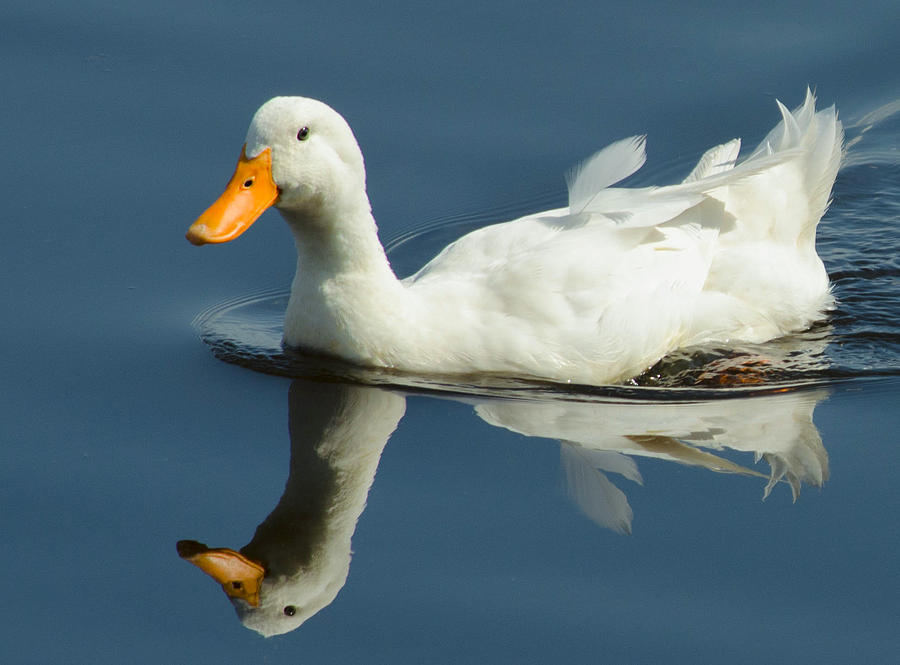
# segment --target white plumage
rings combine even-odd
[[[842,154],[843,131],[833,107],[816,113],[814,96],[808,91],[804,103],[792,113],[779,103],[782,119],[749,158],[737,163],[739,139],[709,149],[682,183],[666,187],[618,188],[614,185],[645,163],[644,137],[627,138],[603,149],[569,174],[569,206],[482,228],[449,245],[417,273],[401,281],[394,276],[379,241],[366,192],[363,159],[349,126],[334,110],[312,99],[283,97],[270,100],[257,111],[248,132],[246,154],[252,158],[271,150],[271,176],[279,190],[276,203],[297,240],[298,264],[285,320],[284,340],[287,345],[337,356],[355,363],[429,374],[495,373],[510,376],[592,384],[612,383],[637,374],[674,349],[703,343],[761,342],[807,327],[833,305],[825,269],[815,250],[815,229],[827,206]],[[206,229],[214,224],[206,213],[188,232],[192,242],[219,242]],[[301,141],[297,130],[310,129]]]

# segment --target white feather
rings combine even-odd
[[[646,162],[645,144],[646,136],[633,136],[616,142],[602,149],[586,160],[572,168],[566,175],[569,192],[569,209],[574,214],[585,211],[597,193],[631,175],[639,169]]]
[[[734,168],[741,146],[741,139],[734,139],[730,141],[707,150],[689,175],[685,178],[684,183],[694,182],[710,176],[730,170]]]

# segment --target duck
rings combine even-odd
[[[780,120],[748,157],[739,159],[740,138],[707,149],[683,181],[668,186],[616,187],[646,162],[646,136],[624,138],[600,150],[567,173],[568,205],[481,227],[452,242],[411,276],[399,280],[380,241],[367,192],[363,153],[347,121],[326,103],[306,97],[278,96],[264,103],[252,118],[237,166],[223,194],[188,227],[187,240],[196,245],[230,242],[242,234],[271,206],[281,213],[295,241],[297,264],[284,319],[283,346],[300,352],[337,358],[354,365],[422,375],[498,377],[591,385],[610,385],[635,377],[671,352],[695,346],[761,343],[809,328],[835,306],[828,277],[815,246],[816,227],[827,209],[844,150],[843,128],[834,106],[817,111],[815,95],[808,88],[803,103],[791,111],[776,99]]]

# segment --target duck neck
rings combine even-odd
[[[389,277],[395,279],[377,235],[377,227],[366,198],[354,205],[313,215],[303,211],[280,210],[294,236],[299,260],[307,272],[317,272],[322,275],[354,274],[363,272],[384,278]]]
[[[297,267],[285,320],[284,340],[287,345],[339,356],[357,362],[383,364],[386,360],[377,356],[377,349],[383,348],[384,337],[396,340],[398,320],[396,314],[406,297],[405,290],[393,272],[377,234],[377,227],[366,197],[355,206],[346,206],[329,214],[310,215],[288,210],[281,210],[294,236],[298,256]]]
[[[310,571],[338,571],[349,564],[352,537],[375,475],[382,451],[405,411],[405,399],[395,394],[370,388],[296,380],[291,386],[289,393],[289,423],[291,443],[290,473],[283,495],[275,509],[257,529],[252,541],[240,550],[244,555],[265,563],[268,576],[294,578],[307,574],[306,583],[313,582],[308,576]]]

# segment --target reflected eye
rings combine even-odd
[[[292,605],[288,605],[283,608],[283,612],[285,616],[294,616],[296,612],[296,608]]]
[[[297,134],[297,139],[300,141],[305,141],[309,137],[310,131],[308,126],[303,126],[305,127],[300,128]]]

